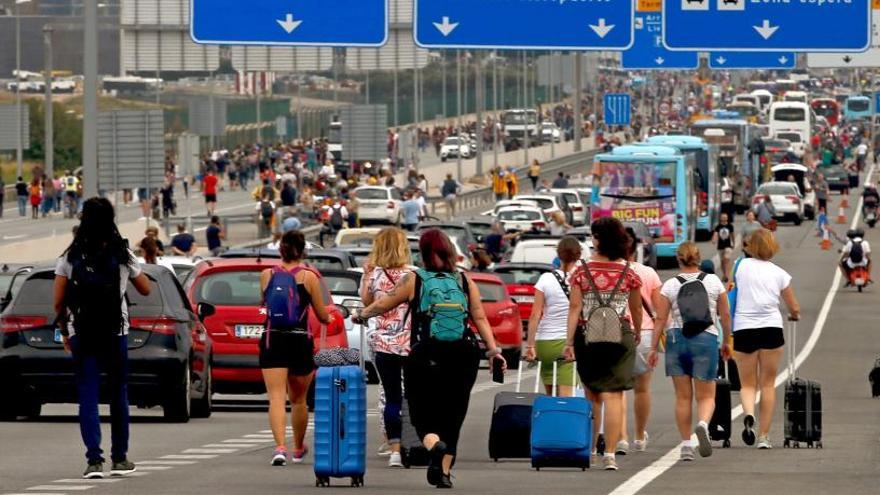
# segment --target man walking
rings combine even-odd
[[[213,168],[208,168],[207,174],[203,181],[203,191],[207,210],[207,214],[209,217],[215,214],[217,199],[217,195],[218,179]]]
[[[26,216],[27,212],[27,207],[29,196],[28,184],[24,181],[22,176],[18,176],[15,186],[19,215],[22,217]]]
[[[734,227],[730,222],[726,213],[720,213],[719,223],[713,230],[712,242],[716,244],[718,254],[720,259],[721,277],[723,282],[727,283],[731,276],[731,262],[733,251],[733,246],[736,246],[735,239]]]
[[[449,219],[452,220],[455,215],[455,202],[457,195],[461,189],[460,183],[452,178],[452,173],[446,175],[446,178],[443,183],[441,189],[441,194],[444,199]]]

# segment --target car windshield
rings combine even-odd
[[[536,268],[512,268],[498,267],[494,272],[503,280],[505,284],[526,285],[532,285],[536,284],[541,275],[549,270],[544,270]]]
[[[477,285],[479,289],[482,302],[500,302],[506,299],[505,291],[503,286],[499,284],[490,282],[477,281]]]
[[[778,133],[777,136],[779,139],[783,139],[791,143],[798,143],[802,141],[800,134],[796,133]]]
[[[260,271],[255,269],[251,271],[236,271],[218,272],[204,276],[200,279],[195,295],[196,302],[203,302],[219,306],[257,306],[261,305],[260,280]]]
[[[30,312],[40,316],[55,312],[52,307],[52,296],[54,288],[54,274],[50,272],[43,272],[28,278],[21,285],[16,297],[14,313],[20,314]],[[155,316],[163,314],[163,303],[161,291],[155,280],[150,279],[150,294],[145,296],[135,290],[131,283],[128,283],[126,294],[129,308],[129,315],[133,317],[146,316]]]
[[[366,261],[369,257],[370,252],[352,252],[352,256],[353,256],[357,265],[358,266],[362,266]]]
[[[350,277],[323,274],[323,278],[328,288],[332,294],[349,295],[358,295],[359,285],[358,280]]]
[[[370,246],[379,232],[357,232],[359,231],[346,232],[346,230],[342,230],[338,236],[338,245],[351,245],[356,244]]]
[[[361,189],[355,192],[356,197],[361,200],[388,200],[388,191],[384,189],[374,189]]]
[[[499,220],[504,221],[529,221],[538,220],[541,218],[541,214],[537,211],[525,210],[504,210],[498,213]]]
[[[766,184],[759,187],[758,194],[781,195],[787,195],[796,194],[797,188],[796,184]]]
[[[308,264],[309,264],[319,271],[328,270],[344,270],[347,268],[341,259],[336,257],[313,255],[307,255],[305,259]]]
[[[488,235],[491,231],[491,224],[483,223],[469,223],[469,227],[474,235],[480,237]]]
[[[548,198],[537,198],[533,197],[528,199],[528,201],[531,201],[537,204],[537,206],[544,210],[550,209],[554,208],[554,201]]]
[[[445,145],[459,145],[461,141],[457,138],[446,138],[444,142]]]
[[[786,140],[778,139],[764,139],[765,148],[769,149],[773,148],[774,149],[778,149],[780,148],[785,149],[790,146],[790,142]]]

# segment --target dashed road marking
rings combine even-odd
[[[110,479],[104,478],[106,479],[61,479],[53,481],[52,483],[62,483],[85,484],[106,484],[115,483],[122,480],[119,478],[114,478]]]
[[[58,485],[38,485],[31,487],[27,488],[28,491],[39,491],[56,490],[60,488],[64,490],[81,491],[90,490],[88,489],[94,488],[94,485],[67,485],[62,487]]]
[[[138,463],[138,472],[143,471],[157,471],[168,470],[174,468],[175,466],[151,465],[143,465],[143,463]]]
[[[176,460],[174,459],[198,460],[202,460],[213,459],[219,456],[215,454],[211,455],[205,454],[171,454],[160,457],[160,459],[169,459]]]
[[[181,451],[184,454],[227,454],[237,452],[238,449],[232,448],[192,448]]]
[[[267,443],[271,442],[272,438],[260,439],[256,439],[250,438],[252,439],[234,439],[224,440],[220,443],[227,444],[252,444],[254,445],[263,443]]]
[[[202,448],[233,448],[237,449],[244,448],[250,448],[256,445],[252,443],[228,443],[224,444],[220,444],[207,444],[202,446]]]
[[[152,465],[159,466],[173,466],[192,465],[197,463],[197,461],[177,460],[148,460],[144,461],[138,461],[138,467],[143,466],[148,466]]]

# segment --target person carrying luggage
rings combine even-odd
[[[681,436],[680,461],[694,461],[696,446],[701,456],[707,457],[712,454],[708,425],[711,421],[715,405],[715,382],[718,376],[718,331],[714,323],[716,314],[720,317],[723,334],[721,353],[724,360],[730,359],[731,351],[728,342],[731,332],[730,312],[725,288],[721,280],[714,274],[708,274],[700,270],[701,256],[696,244],[687,241],[677,248],[676,256],[681,272],[663,284],[657,306],[657,325],[649,357],[649,364],[655,366],[658,360],[658,348],[661,334],[669,326],[666,342],[666,375],[672,378],[676,399],[675,411],[676,421]],[[696,399],[697,425],[693,430],[692,399]],[[692,431],[696,433],[698,446],[691,439]]]
[[[402,427],[401,414],[403,403],[403,375],[405,360],[409,352],[411,327],[409,318],[410,312],[405,302],[374,318],[374,329],[370,335],[370,349],[373,353],[373,362],[380,379],[385,402],[382,415],[389,448],[391,452],[388,462],[388,467],[403,467],[401,455],[401,433]],[[390,293],[401,279],[411,273],[411,255],[406,235],[401,229],[389,227],[381,230],[373,242],[373,248],[365,265],[360,291],[362,302],[366,306]]]
[[[460,431],[467,412],[472,387],[475,382],[482,353],[467,322],[472,320],[484,343],[491,370],[495,365],[507,368],[481,303],[479,288],[466,274],[456,270],[456,251],[448,237],[436,228],[423,232],[418,242],[424,269],[404,276],[390,292],[353,316],[353,323],[361,323],[409,301],[412,315],[411,349],[405,365],[405,386],[411,421],[431,456],[426,476],[428,483],[439,488],[452,488],[451,467],[456,457]]]
[[[129,444],[128,361],[128,338],[129,324],[127,299],[125,293],[128,281],[142,295],[150,295],[150,283],[116,227],[114,208],[106,198],[91,198],[84,203],[81,219],[72,242],[56,263],[54,287],[54,307],[65,350],[72,354],[78,396],[80,432],[86,447],[87,468],[83,474],[84,479],[100,479],[104,477],[100,419],[98,405],[102,387],[101,373],[105,373],[107,382],[106,392],[109,397],[111,425],[111,476],[123,476],[136,471],[136,465],[127,458]]]
[[[325,326],[332,321],[324,300],[318,274],[303,264],[302,260],[305,253],[305,238],[301,231],[289,231],[282,236],[280,244],[281,265],[262,271],[260,277],[261,303],[266,309],[267,319],[266,328],[259,340],[259,361],[269,401],[269,421],[276,446],[271,461],[272,466],[284,466],[287,462],[286,430],[285,411],[288,397],[291,403],[291,422],[293,429],[293,446],[290,460],[294,463],[302,463],[309,448],[304,442],[308,419],[308,409],[306,397],[316,369],[312,333],[308,327],[308,308],[312,308],[318,320]]]
[[[591,227],[593,248],[591,260],[587,263],[581,263],[572,278],[571,298],[567,326],[567,339],[563,354],[567,361],[577,361],[577,370],[595,410],[600,411],[605,404],[604,433],[607,445],[617,445],[621,431],[623,392],[634,388],[635,347],[640,340],[640,332],[633,332],[632,328],[642,328],[642,303],[640,289],[642,282],[626,260],[629,238],[622,223],[615,218],[605,217],[593,222]],[[601,415],[595,413],[593,432],[594,455],[590,465],[598,464],[596,447]],[[618,470],[614,451],[606,451],[602,461],[605,470]]]
[[[542,274],[535,285],[535,298],[528,323],[528,332],[525,359],[531,362],[539,361],[545,364],[541,368],[541,378],[548,395],[554,395],[552,387],[553,379],[553,362],[561,358],[566,340],[566,327],[569,309],[570,279],[582,254],[581,245],[575,237],[567,236],[561,239],[557,246],[557,255],[561,263],[560,269]],[[558,365],[557,389],[555,396],[566,397],[571,396],[574,383],[572,363],[565,362]]]
[[[748,256],[741,260],[734,276],[737,293],[736,298],[732,300],[734,352],[733,356],[738,368],[741,384],[740,395],[744,411],[742,439],[746,445],[754,445],[756,441],[756,427],[755,408],[758,386],[761,392],[760,417],[760,427],[757,439],[759,449],[772,449],[769,434],[776,397],[776,377],[785,342],[783,334],[783,319],[779,307],[780,299],[784,300],[789,311],[789,319],[795,321],[799,319],[800,307],[791,284],[792,276],[770,261],[780,249],[771,231],[762,229],[752,234],[744,250]]]

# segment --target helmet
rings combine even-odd
[[[863,238],[865,234],[864,230],[860,228],[858,228],[854,229],[848,230],[846,234],[847,238],[851,239],[851,240],[855,238]]]

